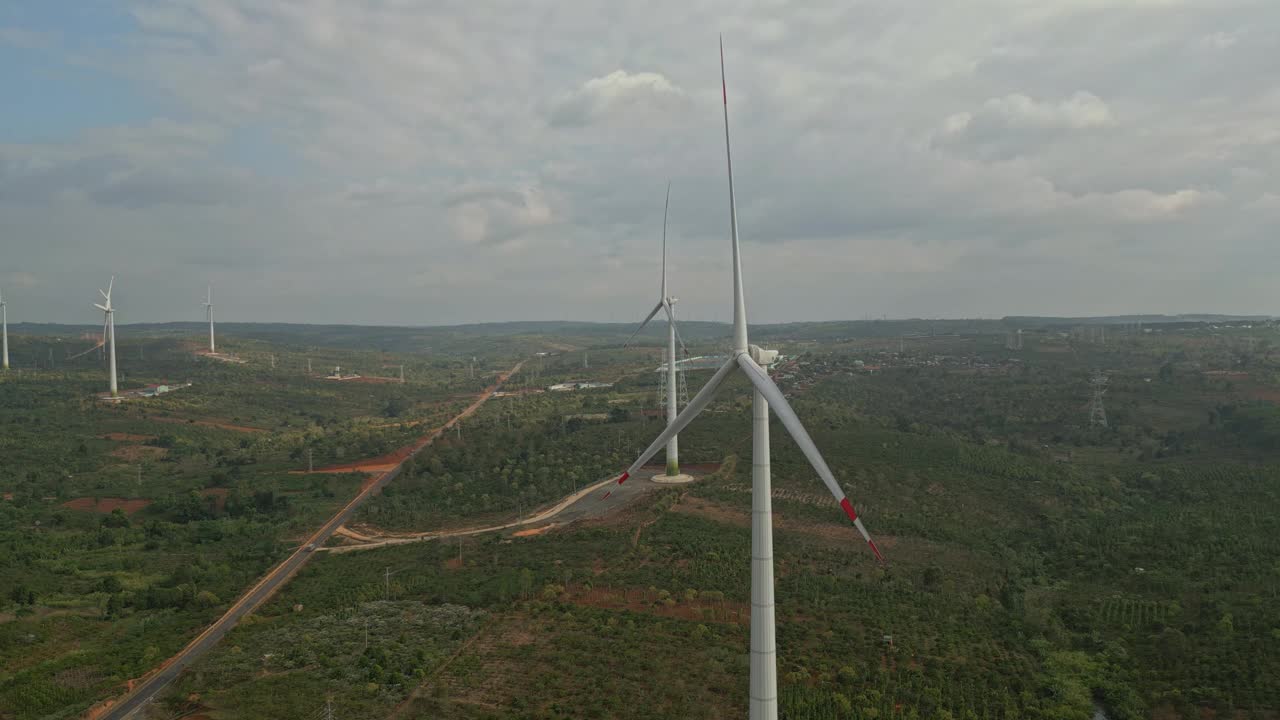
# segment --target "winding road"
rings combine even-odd
[[[134,686],[126,696],[105,706],[97,705],[85,716],[94,720],[125,720],[146,704],[184,669],[214,645],[245,616],[257,609],[302,566],[314,555],[313,549],[321,548],[334,532],[347,521],[367,499],[400,474],[405,463],[460,421],[474,414],[510,376],[518,372],[525,361],[521,361],[505,373],[499,375],[495,383],[482,392],[473,403],[455,417],[418,440],[405,460],[383,473],[370,483],[287,558],[271,570],[237,600],[221,617],[208,627],[179,652]]]

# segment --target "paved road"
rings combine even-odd
[[[99,714],[90,713],[97,720],[123,720],[130,717],[203,653],[213,646],[246,615],[258,608],[302,566],[315,554],[310,548],[321,548],[336,529],[347,521],[363,502],[400,474],[407,459],[378,477],[332,517],[297,550],[260,580],[223,615],[156,671],[136,686],[125,698]],[[463,412],[419,440],[409,458],[414,456],[460,420],[470,416],[484,404],[507,378],[519,371],[523,361],[499,377],[494,385],[488,388]]]

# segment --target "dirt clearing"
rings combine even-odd
[[[188,424],[246,433],[264,433],[269,431],[261,428],[239,425],[217,420],[203,420],[169,416],[165,417],[157,417],[153,416],[147,418],[147,420],[157,422],[177,424]]]
[[[108,514],[118,508],[123,510],[126,515],[132,515],[153,503],[148,499],[102,498],[81,497],[62,503],[62,507],[77,510]]]
[[[113,432],[98,436],[102,439],[123,442],[148,442],[157,439],[156,436],[150,435],[135,434],[119,432]]]
[[[163,448],[144,445],[129,445],[113,449],[109,454],[110,456],[124,460],[128,462],[136,462],[142,460],[149,460],[158,459],[164,457],[168,454],[167,450]]]

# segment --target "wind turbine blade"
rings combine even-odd
[[[112,291],[114,282],[114,275],[112,275],[109,282],[109,286],[105,296],[109,302]]]
[[[756,389],[764,396],[775,415],[779,418],[819,476],[863,537],[877,558],[883,563],[884,559],[853,507],[801,422],[778,387],[768,376],[764,369],[747,354],[738,354],[737,362]]]
[[[100,289],[99,291],[102,296],[105,300],[109,300],[109,296],[108,293]]]
[[[720,59],[722,79],[722,97],[724,109],[724,116],[731,224],[734,302],[733,313],[733,350],[739,353],[748,351],[748,344],[745,305],[740,256],[740,248],[736,217],[736,204],[734,193],[733,178],[727,105],[727,84],[725,77],[723,42],[721,37],[720,44]]]
[[[652,443],[618,479],[616,484],[621,484],[653,457],[657,452],[664,448],[671,437],[677,434],[685,427],[710,403],[719,387],[725,379],[735,368],[735,360],[731,358],[722,365],[712,377],[677,416],[658,436]]]
[[[666,198],[664,202],[664,215],[662,239],[663,241],[662,250],[661,297],[665,300],[667,296],[666,258],[667,234],[667,226],[671,183],[669,180],[666,192]]]
[[[660,301],[627,340],[624,344],[624,348],[628,347],[632,341],[638,334],[658,312],[664,308],[664,301]]]

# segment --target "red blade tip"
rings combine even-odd
[[[621,485],[623,483],[629,478],[629,472],[625,472],[617,479],[617,484]]]
[[[868,543],[879,562],[884,563],[885,561],[884,557],[878,549],[874,541],[869,540]]]
[[[840,501],[840,505],[852,523],[857,521],[857,515],[851,503],[847,497],[845,497]]]
[[[607,500],[607,499],[611,494],[612,491],[608,491],[601,499],[601,501]]]

